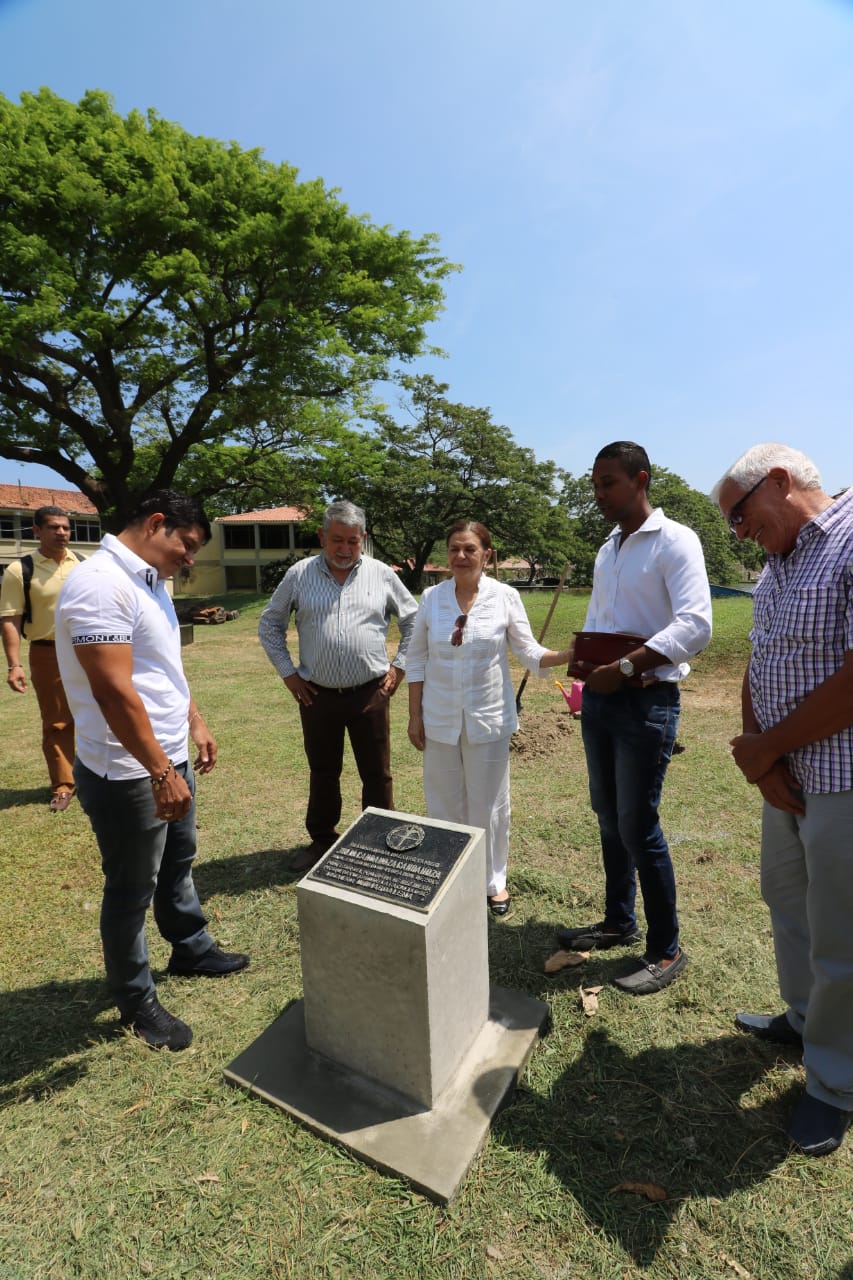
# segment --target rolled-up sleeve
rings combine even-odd
[[[660,565],[671,604],[672,620],[646,641],[648,647],[664,655],[674,665],[681,664],[702,651],[710,641],[712,633],[712,609],[709,583],[701,544],[695,532],[681,525],[678,537],[667,541],[660,558]]]
[[[294,674],[297,668],[292,659],[287,644],[287,631],[291,612],[295,609],[294,589],[295,579],[288,570],[263,612],[259,621],[258,632],[260,642],[269,659],[281,677],[286,678]]]
[[[409,648],[419,607],[417,602],[395,573],[391,572],[392,581],[389,591],[389,610],[397,617],[400,633],[400,642],[392,664],[408,674]]]
[[[428,654],[428,604],[431,587],[424,592],[415,614],[410,620],[410,631],[406,654],[406,678],[409,683],[424,681]]]
[[[540,668],[541,657],[548,652],[547,648],[536,641],[532,632],[527,614],[519,593],[515,589],[507,587],[507,642],[511,651],[527,669],[541,678],[545,675]]]

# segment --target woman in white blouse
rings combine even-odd
[[[484,574],[492,553],[490,532],[480,523],[459,519],[447,533],[448,561],[452,577],[423,592],[406,658],[406,675],[409,692],[409,739],[424,755],[424,792],[429,816],[485,829],[488,904],[494,915],[505,916],[511,903],[506,883],[510,820],[509,745],[518,721],[508,662],[508,648],[530,670],[540,675],[543,669],[569,663],[570,650],[550,651],[535,641],[518,591]]]

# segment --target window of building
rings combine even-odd
[[[71,519],[71,540],[81,542],[99,542],[102,536],[100,521],[94,518],[76,518]]]
[[[15,519],[11,516],[0,516],[0,539],[15,539],[16,535],[15,526]]]
[[[242,549],[254,549],[255,544],[254,535],[254,526],[250,524],[225,524],[223,528],[225,549],[233,550]]]
[[[259,524],[260,544],[261,549],[281,549],[290,548],[289,525],[273,524]]]

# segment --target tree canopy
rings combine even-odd
[[[366,509],[375,548],[381,557],[398,565],[409,588],[419,591],[425,565],[450,524],[458,517],[481,521],[488,526],[496,546],[504,553],[518,552],[549,511],[554,499],[556,468],[552,462],[537,462],[533,452],[516,444],[508,429],[493,422],[489,410],[457,404],[447,399],[448,386],[427,375],[402,378],[406,420],[400,422],[388,411],[375,412],[373,429],[347,432],[326,451],[325,485],[328,491],[351,499]]]
[[[236,443],[259,455],[290,444],[304,401],[340,401],[424,350],[426,326],[442,308],[442,280],[453,267],[438,253],[436,238],[393,231],[354,214],[319,180],[298,182],[296,169],[264,160],[260,152],[190,134],[151,111],[120,117],[104,92],[88,92],[76,106],[44,89],[15,105],[0,95],[0,457],[45,465],[83,491],[102,513],[123,512],[142,487],[170,485],[190,452],[208,444]]]
[[[704,494],[690,487],[681,477],[664,467],[654,464],[648,497],[653,507],[662,507],[667,516],[693,529],[700,539],[710,581],[721,584],[737,582],[742,578],[742,565],[756,568],[761,558],[760,549],[735,541],[715,504]],[[576,554],[571,581],[576,585],[589,585],[592,581],[592,571],[597,551],[608,535],[612,526],[602,517],[595,504],[590,471],[581,479],[565,474],[560,501],[570,518],[577,537]]]

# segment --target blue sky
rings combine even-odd
[[[459,0],[360,0],[147,0],[143,6],[109,0],[0,0],[0,91],[13,100],[42,84],[75,101],[90,87],[108,90],[122,113],[149,106],[193,132],[239,142],[337,188],[351,209],[380,223],[439,235],[444,255],[465,267],[448,285],[446,310],[429,335],[448,355],[421,366],[449,384],[451,399],[489,408],[520,442],[578,475],[587,470],[598,447],[618,437],[639,440],[655,460],[705,491],[744,448],[760,440],[784,440],[812,455],[830,492],[853,483],[853,3],[836,0]],[[0,460],[0,482],[58,483],[53,473]]]

